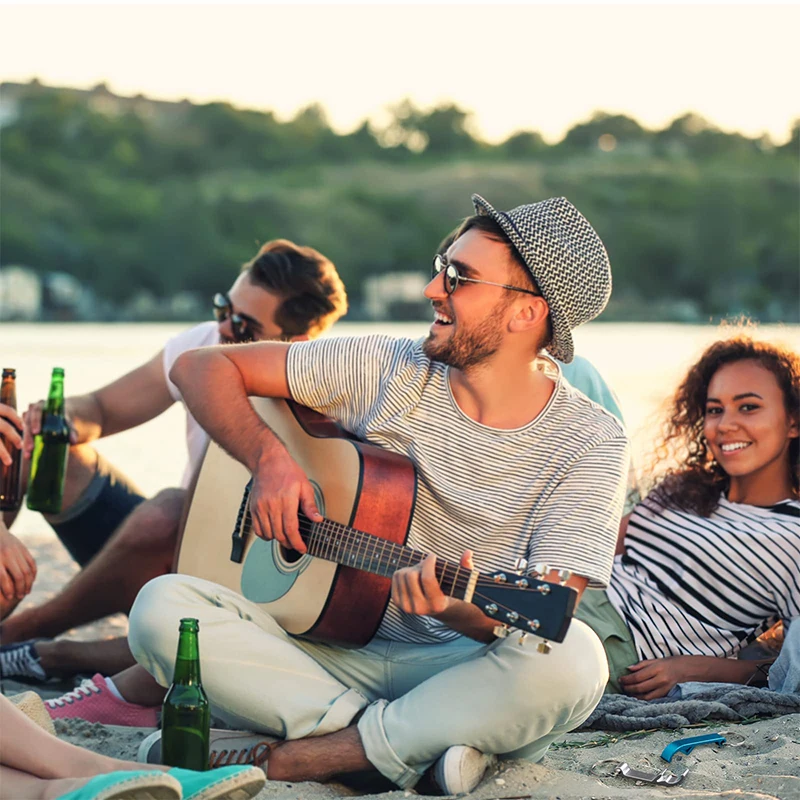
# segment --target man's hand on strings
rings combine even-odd
[[[307,548],[300,534],[299,510],[314,523],[324,520],[316,506],[313,487],[302,469],[285,449],[281,448],[262,461],[261,465],[254,475],[250,499],[250,506],[253,519],[253,533],[265,540],[275,540],[286,548],[305,553]]]
[[[456,603],[463,603],[443,593],[436,575],[436,555],[430,554],[421,562],[413,566],[403,568],[395,572],[392,581],[392,601],[404,612],[417,615],[436,617],[445,613]],[[472,551],[466,550],[460,560],[460,566],[467,571],[473,570]]]

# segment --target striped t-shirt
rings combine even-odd
[[[331,417],[362,439],[409,457],[418,471],[418,490],[407,545],[456,563],[465,549],[473,549],[475,567],[482,572],[513,568],[516,559],[525,558],[531,566],[540,561],[588,577],[595,588],[608,584],[622,505],[628,461],[628,442],[619,420],[560,379],[546,407],[529,424],[514,430],[493,429],[471,419],[459,409],[451,392],[447,367],[426,357],[421,342],[380,336],[334,338],[293,344],[288,355],[288,382],[293,399]],[[426,643],[456,639],[456,633],[431,617],[407,615],[390,603],[377,635],[391,640]]]
[[[662,507],[651,498],[637,505],[628,523],[625,554],[616,558],[607,596],[626,622],[642,660],[683,654],[730,657],[778,620],[788,620],[800,615],[800,502],[786,501],[769,508],[733,503],[722,497],[716,510],[707,519],[685,511]]]

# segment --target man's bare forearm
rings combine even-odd
[[[170,372],[170,378],[180,390],[187,408],[208,434],[232,456],[254,473],[259,462],[277,448],[283,449],[282,443],[254,410],[248,398],[244,379],[236,365],[225,354],[222,348],[203,348],[184,353],[177,359]]]
[[[78,444],[94,441],[102,436],[104,423],[102,408],[94,394],[67,397],[65,401],[65,411],[67,416],[76,432]]]

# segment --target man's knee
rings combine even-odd
[[[591,629],[575,619],[564,643],[551,645],[552,649],[548,654],[538,652],[535,636],[524,643],[524,649],[530,648],[526,658],[521,658],[508,673],[508,682],[504,688],[514,700],[515,707],[523,714],[541,712],[547,705],[558,719],[558,724],[563,724],[573,717],[578,725],[590,714],[601,697],[608,678],[607,660],[600,641]],[[516,661],[514,649],[521,649],[512,635],[503,645],[511,660]]]
[[[185,503],[187,493],[185,489],[179,488],[167,488],[160,491],[149,501],[155,511],[162,518],[170,522],[175,520],[179,520]]]
[[[142,549],[167,548],[171,551],[175,544],[186,495],[184,489],[165,489],[136,507],[125,521],[119,532],[118,543],[133,549]]]
[[[86,443],[70,446],[68,456],[61,513],[67,512],[83,494],[91,483],[97,470],[98,456],[94,448]]]
[[[135,658],[141,663],[141,656],[146,653],[155,659],[171,657],[175,655],[177,643],[178,628],[171,614],[165,612],[173,606],[176,593],[184,576],[170,575],[163,575],[147,582],[139,592],[129,614],[128,644]]]

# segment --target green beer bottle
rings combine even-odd
[[[199,622],[196,618],[183,618],[180,623],[178,648],[172,684],[164,700],[162,710],[162,764],[200,771],[209,769],[209,752],[210,718],[208,699],[201,684],[198,637]]]
[[[45,513],[57,513],[61,510],[68,457],[70,431],[64,412],[64,369],[56,367],[52,372],[51,383],[40,432],[35,438],[31,465],[27,504],[28,508]]]

